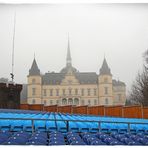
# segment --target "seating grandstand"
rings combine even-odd
[[[0,109],[0,145],[148,145],[148,119],[125,118],[109,117],[89,115],[75,114],[64,113],[48,112],[21,110],[4,109]]]

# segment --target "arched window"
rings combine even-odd
[[[32,104],[35,104],[35,99],[33,99],[32,102]]]
[[[80,99],[76,98],[74,100],[74,105],[79,105],[79,100]]]
[[[105,98],[105,103],[107,106],[108,102],[108,98]]]
[[[62,100],[62,105],[67,105],[67,99],[65,98],[63,99]]]
[[[68,104],[71,105],[73,104],[73,102],[72,98],[69,98],[68,100]]]

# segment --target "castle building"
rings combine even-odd
[[[64,106],[67,105],[74,105],[78,106],[85,105],[93,106],[100,105],[124,105],[126,100],[126,86],[124,82],[119,81],[112,79],[112,75],[109,67],[105,58],[104,59],[102,66],[100,69],[100,73],[96,74],[95,72],[80,72],[75,68],[72,65],[72,61],[70,51],[70,45],[68,40],[68,47],[67,52],[66,65],[59,73],[51,72],[46,73],[43,75],[41,74],[36,61],[34,57],[34,59],[30,71],[29,69],[27,92],[27,103],[30,104],[44,104],[45,106],[54,105]]]

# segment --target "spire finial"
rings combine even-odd
[[[67,54],[67,60],[66,58],[67,62],[67,66],[71,66],[71,60],[70,47],[69,34],[68,32],[68,41]]]
[[[34,60],[35,58],[35,51],[34,53]]]

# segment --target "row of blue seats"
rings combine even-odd
[[[36,132],[32,134],[32,133],[22,131],[14,133],[6,131],[1,131],[0,134],[0,145],[142,145],[147,146],[148,144],[148,135],[146,135],[143,133],[139,133],[135,135],[130,133],[123,134],[113,133],[109,134],[101,133],[101,132],[93,134],[85,132],[83,133],[76,133],[71,131],[64,134],[63,134],[60,132],[56,131],[48,133],[46,132]]]
[[[123,132],[124,133],[128,131],[128,124],[126,123],[110,123],[111,121],[115,122],[120,120],[120,118],[102,117],[97,116],[71,115],[67,114],[55,113],[33,114],[29,114],[18,113],[20,114],[14,113],[6,113],[2,112],[1,114],[0,112],[0,118],[23,118],[21,119],[29,118],[34,119],[38,118],[43,119],[51,119],[55,121],[45,121],[37,120],[39,121],[34,121],[34,124],[35,130],[43,131],[47,131],[56,130],[56,129],[60,131],[66,132],[67,130],[67,124],[65,120],[83,120],[81,121],[87,120],[94,121],[92,120],[98,121],[105,121],[109,123],[104,123],[102,122],[100,125],[101,131],[112,132],[114,131],[122,133],[120,132]],[[31,120],[10,120],[6,119],[8,120],[0,120],[0,127],[3,131],[3,129],[8,129],[12,131],[17,131],[21,130],[30,131],[32,130],[32,125]],[[70,121],[69,124],[69,130],[87,132],[98,132],[99,130],[99,124],[96,122],[74,122]],[[136,122],[140,122],[147,123],[148,121],[143,119],[131,119],[122,118],[123,121],[121,122],[129,122],[133,123],[133,124],[130,125],[131,132],[148,132],[148,125],[146,124],[135,124],[133,122],[132,120],[134,120]],[[57,121],[59,120],[64,120],[62,121]]]

